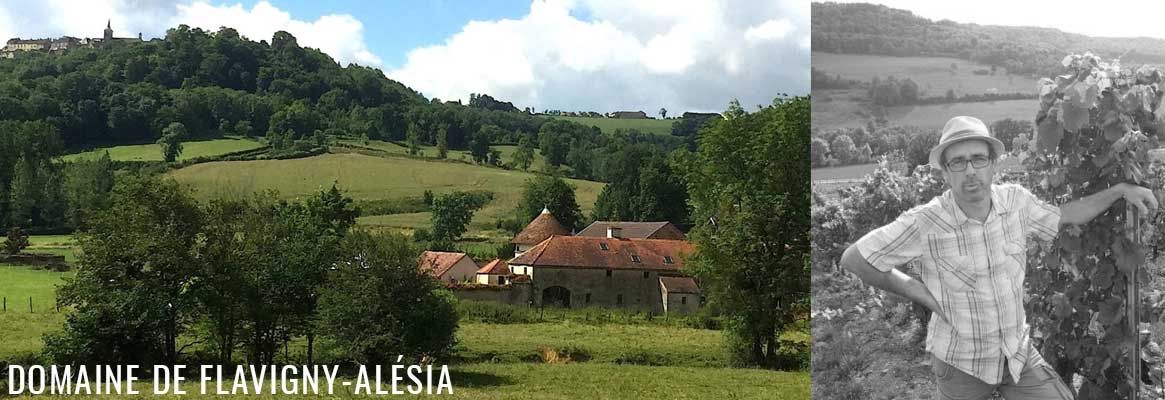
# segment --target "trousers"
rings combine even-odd
[[[1010,373],[1005,372],[1003,380],[1000,384],[989,384],[943,362],[932,355],[932,368],[935,375],[938,391],[936,398],[943,400],[986,400],[996,389],[1006,400],[1072,400],[1074,396],[1053,368],[1034,349],[1022,371],[1018,382],[1013,380]],[[1005,358],[1004,371],[1007,371]]]

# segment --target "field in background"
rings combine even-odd
[[[492,229],[497,218],[511,218],[515,205],[519,202],[523,183],[535,174],[520,171],[481,167],[453,162],[442,162],[392,157],[378,157],[355,154],[326,154],[307,158],[282,160],[212,162],[194,165],[170,172],[169,176],[196,189],[196,198],[205,199],[222,196],[231,197],[249,196],[251,192],[277,189],[281,198],[300,198],[330,187],[334,181],[349,196],[356,199],[388,199],[421,196],[426,189],[438,194],[455,191],[486,190],[494,192],[494,200],[476,213],[470,226],[471,232]],[[596,182],[568,179],[569,183],[575,186],[577,201],[584,214],[589,214],[604,184]],[[423,219],[428,226],[427,217],[399,215],[397,219],[362,220],[415,228]]]
[[[224,138],[212,140],[183,142],[183,150],[179,157],[178,161],[199,157],[215,156],[230,153],[254,149],[262,147],[260,143],[254,140],[238,138]],[[95,159],[101,157],[104,152],[108,151],[112,160],[117,161],[159,161],[163,160],[160,145],[156,144],[142,144],[140,145],[127,145],[96,149],[85,152],[66,155],[61,157],[64,161],[72,161],[82,159]]]
[[[548,118],[560,119],[597,127],[605,133],[609,134],[613,133],[616,129],[623,129],[625,130],[636,129],[643,133],[647,133],[663,135],[670,135],[671,131],[671,126],[676,119],[661,120],[659,119],[633,119],[611,118],[573,117],[566,117],[554,116]],[[644,110],[649,116],[658,117],[657,111]]]
[[[832,75],[839,74],[844,79],[851,79],[865,82],[873,78],[886,79],[889,75],[898,79],[909,78],[918,84],[923,97],[943,96],[949,90],[954,90],[956,95],[989,93],[990,88],[1001,94],[1010,93],[1037,93],[1036,80],[1027,76],[1015,75],[1009,76],[1001,65],[995,75],[974,75],[975,70],[990,70],[990,65],[980,64],[966,60],[947,57],[899,57],[876,55],[841,54],[818,52],[812,52],[812,67]],[[953,73],[950,67],[952,63],[958,67]]]
[[[343,139],[339,143],[355,146],[371,148],[392,154],[405,155],[409,154],[408,147],[391,142],[376,140],[370,140],[366,143],[357,140]],[[501,160],[503,164],[508,164],[512,162],[512,154],[517,150],[518,146],[514,145],[494,145],[489,148],[498,150],[501,155]],[[545,160],[538,149],[535,142],[534,158],[529,169],[531,171],[541,171],[545,166]],[[472,156],[469,151],[457,150],[447,150],[447,159],[472,161]],[[420,152],[417,154],[422,157],[436,158],[438,154],[437,146],[420,146]]]

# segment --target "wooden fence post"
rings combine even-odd
[[[35,312],[33,310],[33,305],[32,298],[30,295],[29,300],[29,312],[31,313]]]
[[[1140,287],[1137,276],[1140,272],[1142,265],[1138,265],[1133,271],[1126,283],[1126,318],[1134,338],[1132,342],[1134,346],[1129,353],[1129,361],[1131,373],[1132,400],[1139,400],[1142,383],[1141,378],[1141,362],[1140,353],[1142,344],[1139,329],[1139,321]],[[1142,244],[1140,228],[1140,216],[1133,204],[1126,204],[1125,236],[1137,244]]]

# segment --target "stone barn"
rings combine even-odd
[[[700,291],[696,282],[693,278],[680,276],[665,276],[660,278],[660,285],[663,302],[664,313],[681,314],[689,314],[697,310],[701,305],[701,300]]]
[[[471,282],[475,281],[477,271],[479,267],[466,253],[452,252],[426,251],[420,255],[418,262],[418,267],[422,270],[443,282]]]
[[[664,313],[667,293],[662,287],[661,280],[666,277],[683,276],[683,256],[695,252],[694,244],[678,240],[640,239],[575,236],[551,236],[508,262],[514,274],[528,276],[532,284],[531,292],[533,305],[579,308],[590,306],[639,309],[659,314]]]

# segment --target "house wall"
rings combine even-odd
[[[502,281],[505,277],[505,275],[491,274],[486,274],[482,273],[476,275],[476,283],[480,284],[493,285],[504,285],[510,282],[508,280]]]
[[[472,282],[476,281],[476,272],[480,267],[467,256],[460,259],[456,264],[440,277],[443,282]]]
[[[659,273],[654,271],[612,269],[609,278],[606,269],[593,269],[534,267],[537,277],[533,278],[531,295],[536,306],[541,306],[543,290],[558,285],[570,291],[570,308],[580,308],[591,306],[647,310],[657,314],[663,313],[663,300],[660,294]],[[618,302],[618,295],[622,295],[622,304]],[[587,294],[591,295],[587,303]],[[646,271],[647,277],[643,278]]]
[[[698,294],[686,293],[666,293],[667,305],[667,313],[672,314],[690,314],[696,312],[700,306],[700,297]]]

